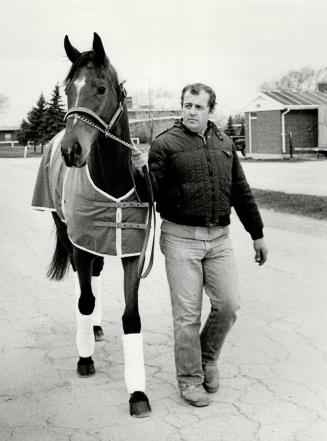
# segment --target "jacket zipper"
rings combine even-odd
[[[202,139],[207,160],[210,181],[211,191],[211,207],[210,222],[213,226],[214,223],[215,203],[215,193],[213,175],[211,162],[207,144],[207,141],[204,135],[200,134],[201,139]]]

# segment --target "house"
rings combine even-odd
[[[18,125],[16,128],[16,126],[14,127],[0,127],[0,149],[2,145],[8,146],[12,146],[12,147],[16,144],[18,144],[17,135],[19,129]]]
[[[292,92],[287,90],[267,91],[259,94],[253,101],[248,104],[244,110],[246,123],[245,128],[246,150],[248,154],[262,154],[283,155],[298,151],[327,151],[327,96],[325,83],[319,83],[317,91]]]

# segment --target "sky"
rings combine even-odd
[[[213,87],[217,95],[218,111],[227,115],[242,112],[246,105],[256,97],[263,82],[278,79],[292,69],[300,69],[305,66],[319,69],[327,66],[327,2],[323,0],[91,0],[0,0],[0,94],[8,97],[8,106],[0,116],[0,126],[19,126],[26,114],[36,103],[42,92],[48,101],[55,85],[63,81],[70,67],[64,50],[63,41],[66,33],[74,46],[81,52],[92,48],[93,32],[99,33],[107,54],[121,76],[127,80],[126,87],[129,95],[133,96],[151,89],[161,88],[171,93],[171,106],[178,108],[181,88],[191,82],[203,82]]]

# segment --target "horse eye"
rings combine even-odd
[[[98,90],[98,94],[103,95],[105,93],[106,89],[105,87],[98,87],[97,92]]]

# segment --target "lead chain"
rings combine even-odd
[[[74,118],[76,118],[95,128],[104,134],[105,136],[110,138],[124,145],[132,150],[134,150],[138,151],[138,150],[132,140],[132,144],[128,143],[117,137],[108,131],[103,129],[102,127],[96,124],[80,115],[76,113],[73,113],[69,115],[68,114],[67,119]]]

